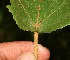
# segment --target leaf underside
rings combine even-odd
[[[10,0],[11,4],[12,5],[8,5],[7,7],[12,14],[14,19],[16,22],[16,23],[20,28],[20,29],[24,30],[29,31],[29,30],[33,32],[36,31],[40,33],[43,33],[41,32],[45,33],[49,33],[56,30],[56,29],[60,29],[68,25],[70,25],[70,0]]]

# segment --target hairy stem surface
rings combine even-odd
[[[34,55],[36,58],[37,60],[38,56],[37,58],[38,54],[38,32],[34,32]]]

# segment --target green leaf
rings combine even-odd
[[[36,31],[40,33],[42,32],[47,33],[49,33],[56,30],[56,29],[60,29],[68,25],[70,25],[70,0],[10,0],[11,4],[12,5],[8,5],[7,7],[12,14],[14,19],[16,22],[16,23],[20,28],[20,29],[24,30],[29,31],[29,30],[33,32]]]

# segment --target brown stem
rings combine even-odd
[[[34,55],[36,58],[37,60],[38,50],[38,32],[34,32]]]

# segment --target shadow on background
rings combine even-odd
[[[53,32],[49,34],[45,33],[40,33],[39,36],[39,44],[41,44],[46,47],[51,51],[51,55],[50,60],[70,60],[70,26],[68,26],[64,28]],[[33,41],[33,33],[29,31],[27,32],[20,29],[18,27],[16,24],[16,23],[13,19],[13,17],[11,13],[10,13],[6,7],[6,6],[10,4],[10,1],[8,0],[2,0],[0,3],[0,42],[16,41],[27,41],[25,40],[29,41]]]

